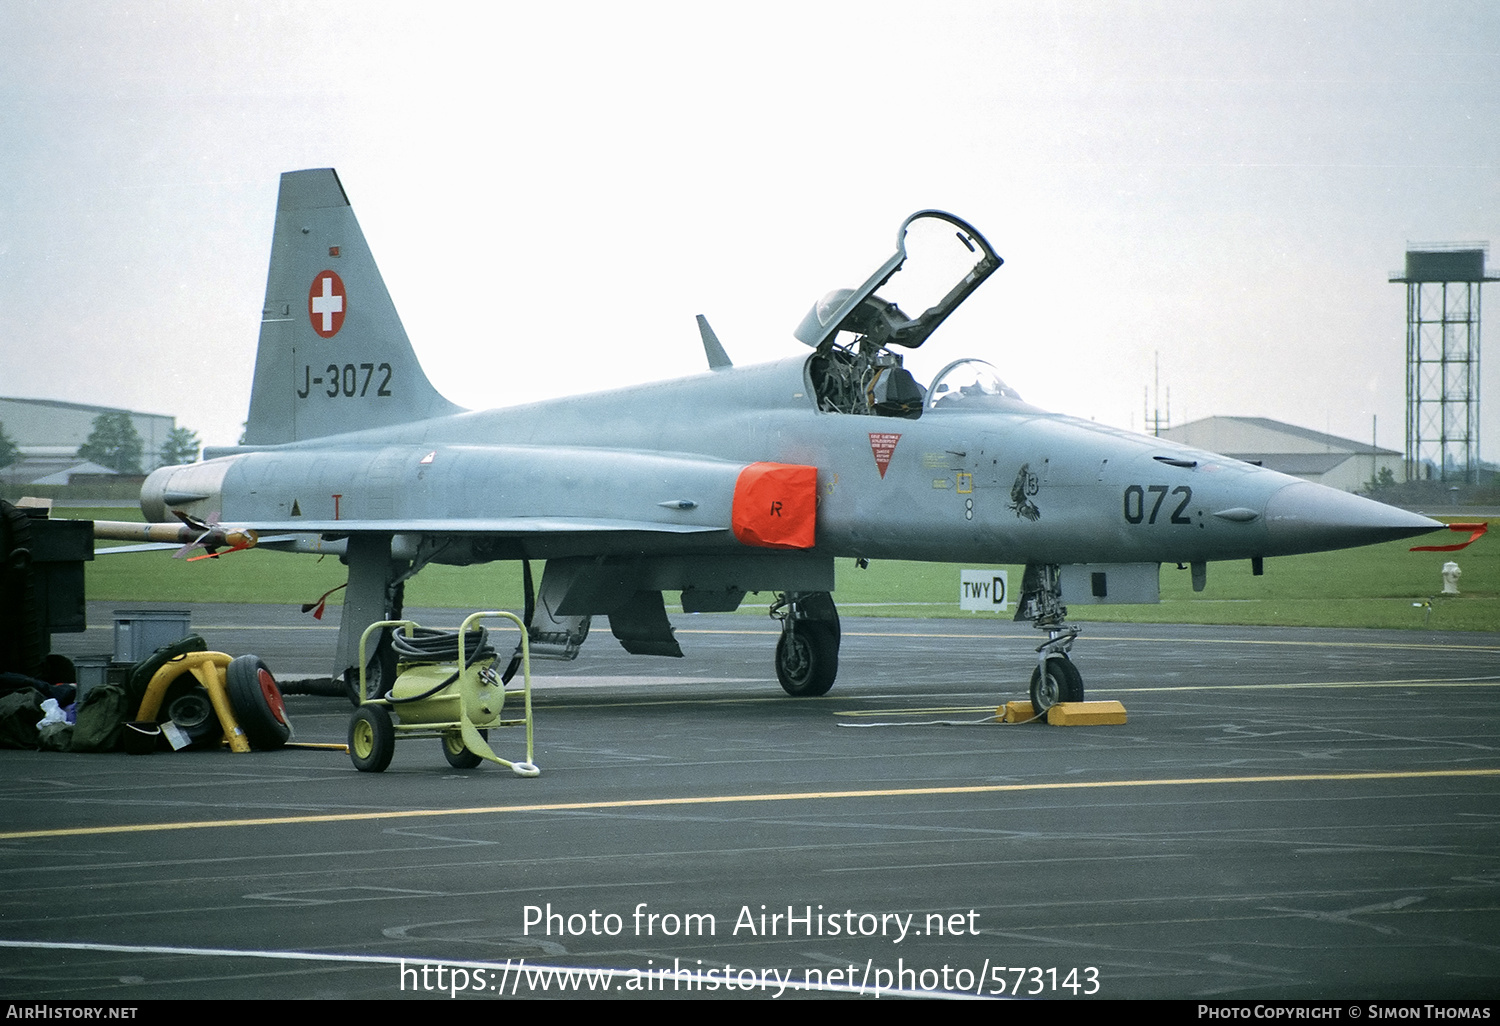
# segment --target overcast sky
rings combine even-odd
[[[0,394],[70,400],[173,415],[213,445],[235,442],[246,410],[280,172],[335,166],[433,384],[461,406],[485,407],[697,372],[706,366],[692,317],[705,313],[736,363],[806,352],[790,333],[813,302],[830,289],[857,284],[892,251],[900,220],[919,207],[948,208],[983,231],[1007,262],[908,364],[921,380],[957,356],[985,357],[1032,403],[1137,430],[1156,352],[1174,423],[1216,414],[1266,416],[1352,438],[1403,448],[1404,288],[1387,283],[1409,242],[1500,240],[1500,3],[1347,2],[705,3],[89,3],[0,1]],[[1492,285],[1483,455],[1500,460],[1500,304]]]

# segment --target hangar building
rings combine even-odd
[[[77,451],[87,440],[93,428],[93,420],[101,414],[123,412],[128,415],[143,444],[142,469],[148,472],[160,465],[159,451],[176,426],[174,417],[123,410],[116,408],[30,398],[0,397],[0,422],[6,434],[20,451],[21,460],[0,470],[0,481],[16,484],[49,483],[65,484],[72,474],[109,474],[113,472],[76,457]]]
[[[1161,437],[1264,466],[1303,479],[1352,492],[1367,490],[1369,481],[1378,478],[1382,469],[1389,469],[1397,482],[1404,479],[1403,453],[1264,418],[1216,416],[1161,430]]]

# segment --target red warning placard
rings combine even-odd
[[[881,477],[883,479],[901,435],[897,433],[872,433],[869,436],[872,452]]]
[[[731,526],[735,536],[742,544],[781,549],[805,549],[814,546],[817,499],[817,469],[811,466],[755,462],[741,471],[736,483],[733,501]]]

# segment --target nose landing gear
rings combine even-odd
[[[1062,629],[1049,629],[1049,640],[1038,647],[1038,666],[1031,671],[1030,694],[1034,715],[1043,718],[1051,707],[1063,702],[1084,702],[1084,688],[1081,674],[1068,655],[1068,649],[1080,631],[1076,626],[1064,625]]]
[[[1049,709],[1062,702],[1081,702],[1085,700],[1082,675],[1070,659],[1069,650],[1081,632],[1081,627],[1066,623],[1067,609],[1062,602],[1060,566],[1055,564],[1028,564],[1023,575],[1022,592],[1015,616],[1016,621],[1031,620],[1035,628],[1046,631],[1049,639],[1037,647],[1037,663],[1030,678],[1030,696],[1035,718],[1045,717]]]

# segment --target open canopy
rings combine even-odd
[[[799,340],[823,353],[832,346],[838,331],[848,331],[879,347],[893,344],[912,349],[920,347],[943,320],[1003,262],[977,230],[956,216],[935,209],[913,213],[900,227],[896,252],[857,289],[839,289],[825,295],[807,314],[794,333]],[[908,242],[918,259],[910,269],[905,267],[908,257]],[[914,318],[904,310],[922,310]],[[876,294],[876,289],[885,289],[886,298]]]

